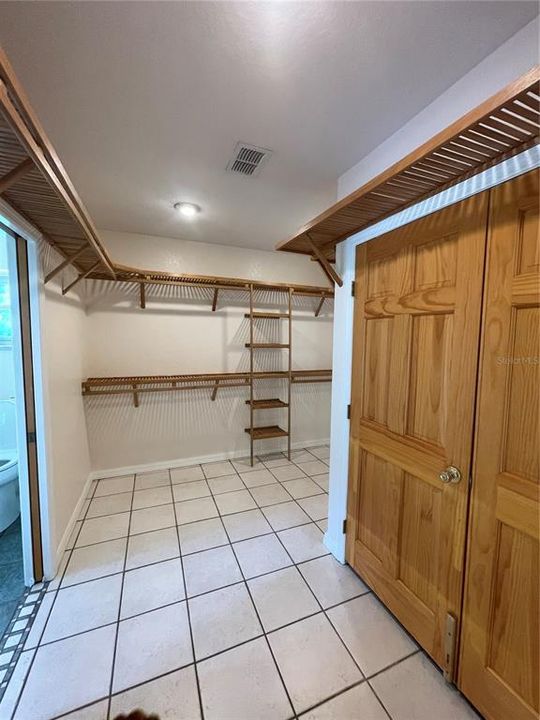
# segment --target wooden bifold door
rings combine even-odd
[[[538,171],[534,172],[397,229],[357,248],[347,541],[347,559],[440,667],[489,718],[532,718],[538,707],[538,483],[539,322]]]

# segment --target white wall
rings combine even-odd
[[[540,164],[540,154],[537,147],[503,164],[389,218],[349,238],[338,246],[336,266],[344,281],[343,288],[336,288],[335,299],[333,339],[333,375],[332,386],[329,521],[325,542],[337,558],[344,562],[345,552],[345,537],[342,531],[342,523],[346,516],[348,469],[349,423],[346,417],[346,408],[350,400],[352,349],[353,302],[351,295],[351,282],[354,278],[355,256],[356,246],[390,230],[512,177]],[[535,19],[474,68],[420,113],[341,177],[338,183],[338,199],[344,197],[396,162],[451,123],[526,72],[538,62],[538,42],[539,22]]]
[[[248,292],[220,291],[217,312],[211,312],[212,289],[147,287],[146,309],[140,309],[137,287],[90,281],[87,285],[86,366],[88,376],[142,375],[246,371],[249,367],[249,353],[244,344],[249,341],[249,322],[244,316],[249,303]],[[131,396],[114,396],[85,399],[89,444],[93,470],[102,474],[148,465],[193,462],[200,458],[246,455],[250,444],[244,429],[248,423],[247,388],[219,391],[216,402],[211,402],[209,390],[140,395],[140,407],[134,408]],[[269,281],[327,286],[327,281],[317,265],[300,256],[137,235],[103,231],[101,235],[114,260],[124,264],[168,271],[230,276]],[[319,319],[314,317],[318,298],[297,297],[293,303],[293,367],[304,369],[331,368],[332,301],[326,301]],[[326,441],[329,436],[330,383],[293,385],[292,420],[294,444],[301,445]],[[285,367],[286,351],[271,350],[257,352],[259,369],[280,369]],[[258,296],[257,308],[283,309],[283,295],[264,292]],[[275,337],[277,321],[260,321],[261,340],[286,342],[286,336]],[[283,396],[285,384],[260,382],[260,396]],[[259,419],[266,424],[284,423],[287,413],[265,411]],[[256,443],[260,453],[285,445],[282,440]],[[281,333],[287,333],[287,322],[280,321]]]

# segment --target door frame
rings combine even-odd
[[[12,238],[8,245],[8,260],[10,276],[15,279],[11,302],[13,323],[13,347],[15,358],[15,394],[17,408],[23,408],[23,412],[17,412],[17,450],[18,454],[24,581],[27,587],[54,575],[54,560],[51,550],[51,531],[49,519],[49,492],[47,476],[47,451],[40,318],[40,287],[39,234],[0,199],[0,229]],[[29,449],[26,439],[29,430],[35,433],[36,442],[32,443]]]

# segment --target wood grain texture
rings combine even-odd
[[[539,486],[540,340],[539,333],[540,311],[538,290],[540,285],[538,208],[539,174],[536,170],[492,190],[484,312],[484,321],[477,416],[477,430],[469,534],[469,551],[465,594],[459,686],[486,717],[496,720],[532,720],[539,715],[539,544],[540,522],[538,495]]]

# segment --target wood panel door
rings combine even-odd
[[[531,720],[538,717],[540,672],[539,655],[539,588],[540,372],[540,251],[539,228],[539,172],[535,171],[492,190],[485,299],[483,343],[480,373],[476,447],[474,464],[459,686],[486,717],[496,719]]]
[[[347,559],[437,663],[452,672],[454,664],[452,652],[444,652],[448,612],[458,621],[460,613],[477,368],[488,198],[484,193],[403,227],[357,248],[349,486],[347,525]],[[439,476],[448,466],[456,466],[462,473],[461,483],[443,482]]]

